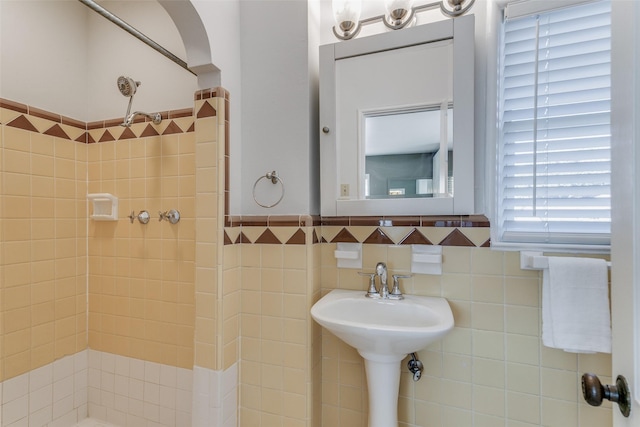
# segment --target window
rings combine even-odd
[[[609,0],[593,2],[524,16],[510,16],[508,7],[503,27],[500,68],[497,218],[496,246],[533,244],[539,246],[569,246],[596,245],[607,249],[610,241],[610,174],[611,166],[610,95],[611,5]]]

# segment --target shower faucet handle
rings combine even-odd
[[[171,224],[175,224],[179,222],[180,220],[180,212],[174,209],[171,209],[171,210],[164,212],[159,211],[159,221],[166,220],[170,222]]]

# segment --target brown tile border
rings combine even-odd
[[[2,98],[0,98],[0,107],[22,114],[5,125],[16,127],[34,132],[39,132],[36,128],[29,120],[28,115],[53,122],[54,124],[42,133],[62,138],[70,139],[62,129],[57,124],[61,124],[85,130],[86,131],[100,129],[105,129],[105,130],[98,142],[115,141],[113,137],[106,134],[111,127],[118,127],[123,122],[123,118],[84,122],[44,110],[39,108]],[[193,125],[186,132],[176,123],[172,120],[188,117],[193,117],[193,108],[184,108],[175,110],[161,112],[162,119],[171,121],[165,129],[163,134],[167,134],[193,132]],[[131,136],[131,132],[127,133],[123,132],[124,137],[117,138],[118,140],[149,136],[148,130],[145,130],[140,136]],[[82,143],[91,143],[95,142],[89,134],[85,137],[78,137],[74,141]],[[134,124],[147,122],[152,123],[151,119],[145,116],[137,116],[134,120]],[[159,135],[156,131],[155,135]]]
[[[228,216],[225,221],[225,227],[261,227],[266,229],[256,241],[252,243],[242,231],[235,243],[295,244],[302,244],[300,237],[281,243],[269,229],[276,227],[301,227],[295,235],[301,236],[302,228],[310,226],[319,227],[340,227],[339,231],[332,237],[319,236],[316,229],[313,230],[313,244],[320,243],[328,243],[327,239],[331,239],[329,243],[347,242],[369,244],[400,245],[410,245],[414,244],[450,246],[485,247],[490,247],[490,238],[477,245],[465,234],[465,229],[474,228],[490,228],[489,220],[483,215],[461,216],[427,216],[417,217],[413,216],[401,217],[324,217],[303,215],[299,216]],[[423,234],[425,228],[452,228],[445,237],[433,242]],[[387,227],[398,227],[411,228],[408,232],[394,242],[389,233],[385,232]],[[352,227],[372,227],[377,227],[365,237],[360,240],[354,236]]]

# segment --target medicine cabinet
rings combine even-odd
[[[474,16],[470,15],[320,47],[320,129],[321,173],[321,212],[323,216],[394,215],[465,215],[474,212]]]

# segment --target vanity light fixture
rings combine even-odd
[[[384,24],[389,28],[394,30],[403,28],[414,22],[415,14],[413,7],[413,0],[385,0],[385,6],[387,13],[383,18]]]
[[[336,24],[333,28],[334,35],[341,40],[348,40],[357,36],[363,25],[381,21],[390,29],[397,30],[412,25],[415,21],[415,13],[440,7],[442,13],[450,17],[457,17],[466,13],[476,0],[443,0],[413,7],[414,0],[385,0],[386,14],[360,20],[362,0],[332,0],[334,17]]]
[[[353,38],[358,34],[361,28],[360,18],[362,5],[362,0],[333,0],[332,3],[333,13],[336,24],[333,28],[334,35],[339,39],[346,40]],[[339,27],[340,34],[336,29],[336,26]]]

